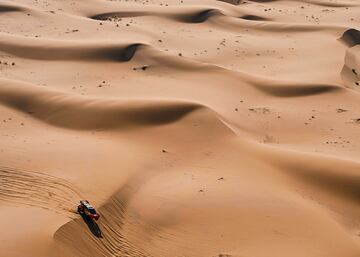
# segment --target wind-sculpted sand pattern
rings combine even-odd
[[[122,0],[0,0],[0,184],[0,229],[11,233],[0,233],[0,257],[105,257],[138,256],[167,257],[171,256],[264,257],[360,257],[360,112],[360,19],[360,2],[355,0]],[[102,216],[97,222],[76,213],[78,201],[84,198],[95,205]]]
[[[141,245],[137,245],[135,235],[124,230],[124,226],[137,227],[139,222],[125,214],[122,203],[114,199],[109,201],[108,207],[105,207],[102,211],[103,218],[97,223],[90,223],[86,224],[82,219],[80,220],[72,221],[57,231],[54,237],[61,246],[65,249],[70,249],[71,252],[80,256],[140,256],[152,256],[145,251]],[[77,241],[72,239],[77,238]]]

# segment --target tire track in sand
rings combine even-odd
[[[41,208],[59,213],[64,214],[71,218],[75,217],[75,212],[74,207],[80,198],[80,195],[76,189],[67,181],[53,176],[38,172],[23,170],[15,168],[0,166],[0,201],[4,201],[16,204],[22,204]]]

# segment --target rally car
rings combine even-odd
[[[77,209],[79,214],[81,215],[85,215],[93,219],[97,220],[101,217],[100,216],[96,211],[94,207],[86,200],[82,200],[81,199],[80,204]]]

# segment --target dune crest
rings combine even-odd
[[[191,112],[203,107],[201,105],[183,102],[159,101],[145,101],[137,100],[133,101],[117,99],[111,99],[89,98],[81,96],[69,95],[60,92],[45,90],[38,86],[17,83],[6,81],[2,81],[0,89],[0,102],[6,105],[40,120],[53,125],[73,129],[92,129],[131,128],[149,125],[157,125],[169,123],[179,119]]]

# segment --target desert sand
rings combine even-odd
[[[109,257],[134,256],[173,257],[360,257],[360,1],[354,0],[88,0],[0,0],[0,257]],[[96,207],[102,217],[95,223],[87,222],[75,211],[80,199],[87,199]]]

